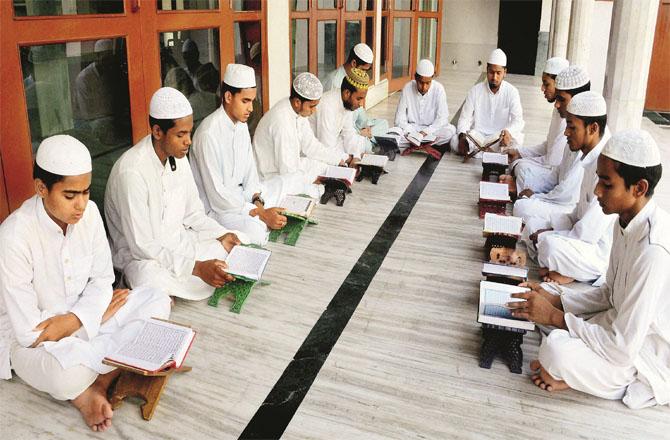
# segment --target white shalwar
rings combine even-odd
[[[538,193],[548,192],[557,184],[556,177],[551,171],[560,164],[566,142],[564,133],[566,126],[566,120],[560,117],[558,111],[554,108],[549,130],[545,141],[538,145],[517,148],[521,158],[511,165],[516,179],[517,193],[527,188]]]
[[[586,292],[575,292],[565,289],[561,297],[567,330],[554,330],[542,342],[539,352],[539,361],[553,378],[565,381],[571,388],[606,399],[623,399],[623,403],[633,409],[670,404],[670,288],[670,216],[658,207],[652,198],[624,229],[616,220],[613,230],[613,242],[605,284]]]
[[[274,105],[261,119],[256,129],[253,140],[253,145],[259,177],[264,181],[280,177],[285,180],[290,194],[304,193],[316,197],[320,185],[313,184],[317,177],[325,172],[328,165],[338,166],[341,161],[348,159],[348,154],[327,148],[317,140],[313,133],[307,118],[301,116],[294,111],[288,98],[284,98]],[[295,180],[294,184],[289,184],[288,179]]]
[[[135,336],[143,321],[151,317],[168,318],[170,311],[170,299],[163,290],[145,287],[134,290],[129,294],[127,302],[105,323],[100,322],[111,300],[114,277],[111,255],[101,216],[94,202],[90,201],[79,222],[67,226],[66,233],[48,215],[40,197],[34,196],[22,204],[20,208],[10,215],[0,227],[0,241],[4,244],[0,250],[0,379],[11,379],[10,366],[26,383],[61,400],[74,399],[89,387],[99,374],[108,373],[115,368],[102,364],[102,359],[125,341]],[[75,333],[58,341],[48,341],[35,348],[30,348],[41,332],[34,330],[38,324],[49,318],[68,313],[76,315],[83,325]]]
[[[493,93],[490,89],[488,82],[484,80],[471,88],[462,107],[457,126],[457,134],[466,133],[472,129],[485,137],[498,134],[505,129],[512,135],[512,144],[507,147],[516,147],[523,144],[524,137],[523,130],[525,123],[523,119],[523,111],[518,90],[508,82],[503,80],[497,92]],[[451,139],[451,148],[457,150],[459,140],[456,136]],[[470,151],[475,150],[468,140]]]
[[[610,137],[607,131],[600,141],[580,162],[584,172],[577,204],[572,212],[567,214],[555,214],[550,217],[550,226],[554,230],[539,234],[537,245],[537,256],[539,266],[582,282],[596,282],[595,286],[602,284],[607,268],[612,241],[612,228],[616,216],[604,214],[594,193],[598,180],[596,170],[598,157]]]
[[[211,259],[224,259],[228,254],[217,239],[230,232],[237,233],[240,240],[245,243],[249,239],[242,234],[228,230],[206,215],[187,159],[175,159],[176,169],[172,171],[168,160],[163,166],[154,150],[150,134],[121,156],[112,169],[107,184],[105,199],[105,214],[112,242],[114,266],[123,272],[125,279],[131,287],[147,285],[163,288],[171,296],[195,300],[203,299],[213,294],[214,288],[192,274],[195,262]]]
[[[190,153],[190,163],[198,190],[208,216],[227,228],[238,230],[245,234],[253,244],[262,245],[267,243],[269,232],[267,226],[258,216],[253,217],[248,213],[257,207],[251,202],[254,194],[261,194],[265,202],[265,207],[278,206],[282,196],[287,193],[281,178],[271,179],[262,184],[259,178],[247,124],[239,122],[234,123],[226,113],[222,105],[204,120],[196,131]]]
[[[436,135],[436,145],[442,145],[450,141],[456,131],[455,127],[449,123],[449,114],[446,93],[442,84],[435,80],[432,81],[430,87],[424,96],[417,91],[416,80],[412,80],[403,87],[395,116],[395,125],[403,129],[405,134],[422,131],[430,135]]]
[[[352,111],[346,109],[342,101],[340,89],[334,89],[324,93],[316,110],[309,118],[310,123],[314,134],[319,141],[326,147],[335,151],[339,154],[350,154],[356,158],[360,158],[362,154],[366,152],[366,145],[367,138],[358,134],[354,128]]]

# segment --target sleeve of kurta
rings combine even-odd
[[[474,115],[474,106],[476,98],[476,90],[474,86],[469,92],[463,104],[459,118],[457,126],[457,134],[466,133],[471,129],[473,125]]]
[[[298,125],[302,153],[308,158],[321,161],[331,165],[337,166],[343,160],[348,159],[348,155],[340,152],[335,149],[326,147],[315,137],[310,125],[307,121],[301,122]],[[289,140],[292,142],[296,140]]]
[[[396,112],[395,117],[395,126],[399,127],[403,129],[403,131],[408,132],[412,130],[408,120],[407,114],[408,110],[408,98],[404,88],[403,88]]]
[[[358,159],[366,149],[366,138],[358,134],[354,127],[353,116],[353,112],[347,110],[343,118],[343,125],[341,131],[343,145],[345,152],[352,155]]]
[[[184,190],[186,193],[185,201],[186,203],[183,222],[184,226],[196,232],[199,240],[217,239],[230,231],[225,228],[214,219],[206,215],[202,202],[199,196],[198,190],[192,175],[191,167],[186,167],[182,172],[188,173],[188,178],[184,180]]]
[[[595,244],[606,234],[612,234],[611,228],[614,221],[614,216],[609,216],[604,214],[596,198],[594,198],[590,203],[582,218],[577,220],[570,232],[570,237],[578,239],[585,242]]]
[[[552,170],[552,174],[555,173],[558,175],[558,183],[552,190],[547,193],[543,193],[533,194],[530,198],[534,198],[546,200],[561,204],[569,204],[573,199],[575,194],[578,193],[583,175],[584,168],[578,164],[574,164],[561,179],[560,176],[560,172],[558,168]],[[563,156],[565,161],[567,156]]]
[[[447,104],[446,94],[443,88],[440,88],[438,97],[437,102],[437,106],[434,122],[427,127],[422,131],[431,134],[445,126],[449,124],[449,112]]]
[[[243,184],[244,190],[243,192],[247,202],[251,202],[254,194],[261,193],[264,191],[263,185],[261,184],[256,165],[250,138],[247,131],[245,135],[246,140],[243,142],[246,146],[246,156],[243,164],[239,164],[246,168],[244,175]]]
[[[565,320],[571,336],[579,338],[599,356],[616,365],[632,366],[650,330],[650,326],[658,319],[659,311],[667,309],[668,295],[664,289],[667,270],[670,265],[670,254],[660,246],[650,245],[642,253],[629,270],[627,281],[628,292],[615,292],[616,295],[623,295],[623,299],[609,330],[571,314],[565,314]]]
[[[545,155],[547,148],[547,140],[541,143],[533,146],[522,146],[518,148],[518,152],[522,158],[536,157]]]
[[[509,122],[506,128],[515,139],[519,139],[523,131],[525,124],[523,117],[523,111],[518,91],[515,88],[510,95]]]

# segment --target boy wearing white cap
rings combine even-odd
[[[409,82],[403,87],[395,118],[395,125],[403,129],[406,134],[412,132],[419,132],[424,135],[436,135],[436,145],[448,143],[457,130],[449,121],[449,114],[446,93],[442,84],[433,79],[435,74],[434,67],[431,61],[427,59],[421,59],[417,65],[415,79]]]
[[[566,133],[569,150],[581,152],[579,163],[584,171],[578,201],[571,213],[556,213],[550,216],[549,221],[541,225],[528,225],[530,229],[535,229],[532,239],[537,243],[537,257],[540,268],[540,275],[544,280],[565,284],[573,281],[590,282],[596,281],[596,285],[602,284],[607,267],[612,240],[612,227],[615,217],[605,215],[594,194],[597,182],[596,167],[598,157],[610,137],[609,131],[606,126],[607,121],[605,100],[600,94],[590,91],[575,95],[567,106],[567,124]],[[533,243],[529,240],[526,244],[531,248]]]
[[[91,178],[91,156],[83,144],[69,135],[57,135],[45,139],[38,148],[33,172],[36,195],[27,200],[0,225],[0,315],[0,379],[11,379],[11,369],[29,385],[60,400],[70,400],[81,413],[87,425],[94,431],[103,431],[111,426],[112,408],[106,397],[108,386],[119,373],[113,368],[102,364],[102,359],[122,341],[134,337],[143,320],[153,316],[167,319],[170,311],[170,298],[160,290],[143,288],[132,291],[111,289],[114,279],[111,256],[101,216],[94,202],[89,201]]]
[[[151,133],[123,154],[115,164],[108,179],[105,200],[105,213],[113,247],[114,266],[124,274],[124,279],[130,286],[147,285],[160,287],[170,295],[193,300],[204,299],[211,295],[215,288],[233,279],[226,271],[225,258],[234,245],[248,238],[228,230],[206,215],[186,156],[191,144],[190,134],[193,126],[193,111],[186,97],[175,89],[164,86],[153,94],[150,104],[149,120]]]
[[[486,80],[473,86],[470,90],[463,105],[457,126],[458,136],[451,138],[451,148],[458,154],[463,156],[475,148],[466,137],[466,133],[472,130],[484,137],[501,135],[500,142],[492,147],[500,150],[521,145],[524,139],[523,130],[524,126],[523,113],[518,90],[512,85],[505,81],[507,58],[505,53],[500,49],[495,49],[490,55],[487,65],[487,76]]]
[[[205,119],[195,132],[190,158],[193,175],[206,211],[209,216],[225,227],[240,231],[248,237],[251,243],[262,245],[267,242],[268,228],[281,229],[286,223],[286,217],[279,213],[283,210],[277,206],[285,192],[280,178],[263,185],[259,178],[248,128],[246,123],[253,109],[253,102],[256,97],[256,81],[254,69],[246,65],[229,64],[226,69],[221,87],[222,105]]]
[[[612,245],[605,285],[585,292],[575,292],[564,288],[561,295],[552,295],[535,284],[531,284],[532,292],[512,295],[527,300],[508,304],[516,317],[530,319],[538,323],[557,327],[541,343],[538,360],[531,362],[532,381],[543,390],[556,391],[571,388],[606,399],[623,399],[623,403],[633,409],[670,404],[670,294],[670,216],[655,204],[652,195],[662,173],[659,149],[651,136],[643,130],[627,130],[614,134],[599,156],[597,165],[598,183],[594,192],[605,214],[616,214]]]
[[[324,172],[328,165],[345,165],[348,154],[327,148],[315,137],[310,126],[308,119],[315,111],[323,93],[323,87],[316,76],[307,71],[296,76],[292,84],[290,96],[278,102],[263,116],[258,125],[253,140],[253,146],[260,178],[264,181],[280,177],[284,180],[293,179],[293,175],[298,177],[297,188],[289,184],[292,194],[305,193],[317,198],[321,194],[320,185],[314,185],[316,178]]]
[[[501,182],[515,182],[515,189],[517,193],[527,188],[539,193],[548,191],[558,183],[552,180],[551,170],[559,165],[565,148],[565,139],[564,134],[565,122],[554,106],[550,125],[546,140],[537,145],[533,146],[514,148],[507,150],[512,166],[512,176],[501,176]],[[553,104],[556,99],[555,81],[558,74],[569,66],[568,60],[560,57],[555,57],[547,60],[542,76],[541,90],[548,102]]]

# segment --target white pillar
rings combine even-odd
[[[549,35],[548,46],[547,59],[553,56],[554,33],[555,33],[556,10],[557,0],[552,0],[551,13],[550,24]]]
[[[288,38],[290,28],[289,9],[289,2],[275,1],[268,1],[266,5],[268,18],[266,21],[267,30],[268,62],[268,71],[271,72],[268,76],[268,84],[264,86],[269,88],[269,108],[279,100],[289,95],[291,83],[290,44],[290,38]]]
[[[567,58],[571,64],[578,64],[586,67],[589,63],[591,40],[592,21],[594,12],[595,0],[573,0],[572,5],[567,51]]]
[[[565,58],[567,54],[567,48],[572,0],[556,0],[556,7],[554,21],[554,30],[552,38],[553,43],[551,57],[561,57]]]
[[[640,127],[645,99],[649,69],[650,64],[659,5],[659,0],[615,0],[613,7],[612,20],[605,78],[604,93],[608,108],[608,124],[613,132],[624,129]]]

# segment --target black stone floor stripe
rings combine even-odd
[[[429,155],[386,219],[364,251],[326,308],[261,406],[240,435],[239,439],[276,439],[280,438],[300,405],[330,353],[350,319],[406,221],[416,203],[433,174],[439,162]]]

